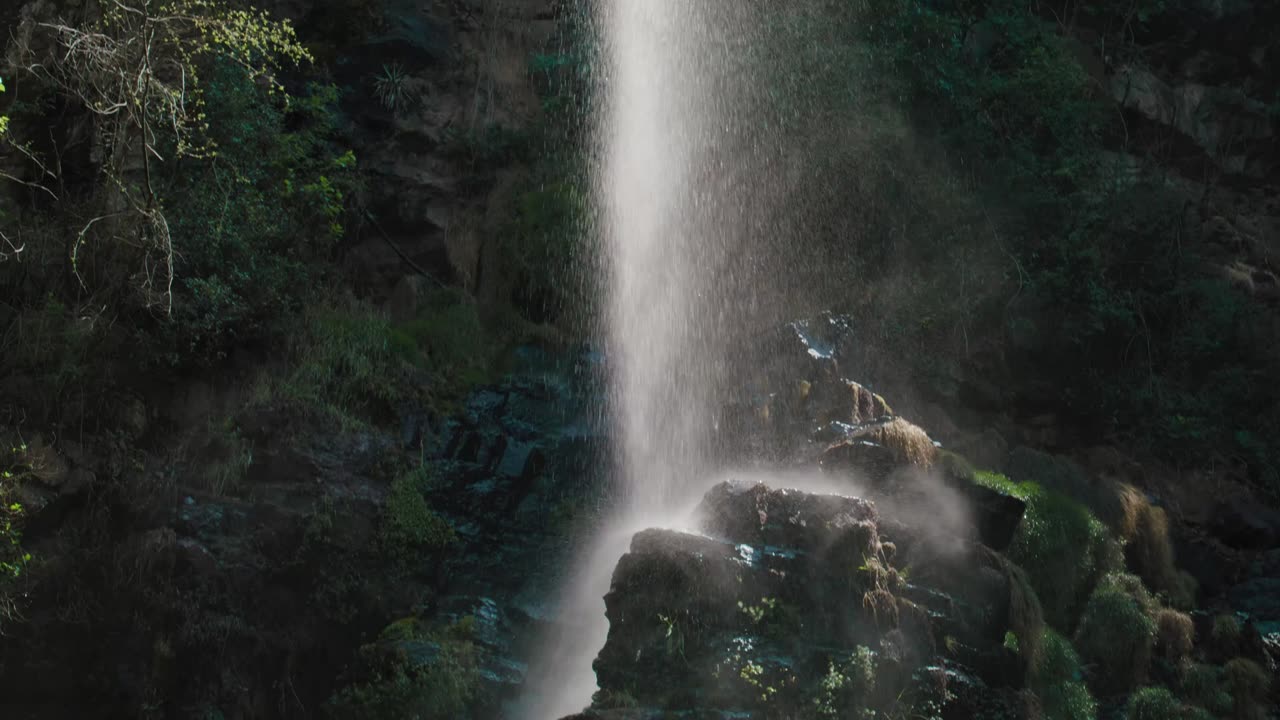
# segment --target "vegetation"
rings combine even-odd
[[[1255,662],[1244,658],[1237,658],[1228,662],[1224,668],[1224,678],[1225,684],[1233,699],[1233,717],[1237,720],[1262,720],[1268,716],[1268,696],[1271,686],[1272,678],[1270,674]]]
[[[446,547],[456,540],[452,527],[430,508],[424,496],[430,481],[426,468],[420,468],[393,480],[382,531],[382,536],[386,552],[405,562],[411,562],[415,556],[414,550],[436,550]]]
[[[80,290],[119,300],[122,293],[135,293],[143,308],[171,316],[182,248],[176,244],[167,205],[174,198],[166,192],[161,179],[185,159],[211,161],[235,145],[224,144],[211,128],[222,114],[208,115],[211,102],[222,108],[216,89],[223,78],[205,76],[213,68],[228,66],[251,89],[265,83],[267,95],[284,94],[277,76],[282,67],[311,60],[287,22],[274,21],[263,11],[238,8],[215,0],[169,0],[134,4],[101,3],[97,17],[79,27],[27,17],[15,34],[11,51],[32,82],[65,101],[75,102],[89,113],[98,130],[99,177],[95,183],[62,201],[75,204],[69,214],[82,217],[63,258],[52,248],[33,248],[28,259],[43,270],[64,264]],[[48,185],[66,186],[60,163],[38,161],[42,172],[37,181],[54,198],[60,197]],[[272,100],[259,105],[269,110]]]
[[[1100,573],[1108,569],[1103,566],[1107,535],[1104,527],[1088,509],[1067,497],[1044,488],[1033,482],[1014,483],[1006,477],[990,473],[979,473],[974,477],[980,483],[1027,501],[1027,511],[1008,552],[1011,559],[1027,571],[1030,582],[1040,600],[1046,619],[1051,626],[1063,632],[1070,632],[1080,611]]]
[[[478,696],[477,649],[472,639],[474,621],[468,618],[457,622],[442,630],[433,630],[417,618],[409,618],[392,624],[383,630],[377,641],[362,648],[363,675],[340,691],[330,700],[325,709],[329,717],[357,720],[379,720],[390,717],[405,718],[463,717]]]
[[[1182,718],[1189,720],[1196,718],[1195,711],[1182,703],[1168,690],[1162,687],[1143,688],[1132,694],[1126,707],[1126,720],[1176,720]]]
[[[26,566],[32,559],[30,554],[24,550],[21,544],[21,533],[24,510],[22,503],[16,497],[17,484],[23,481],[31,469],[25,460],[27,446],[23,443],[13,447],[0,448],[0,520],[0,633],[4,632],[6,624],[21,617],[18,602],[18,589]]]
[[[1174,154],[1166,132],[1146,127],[1115,108],[1098,65],[1146,67],[1161,33],[1195,14],[1182,2],[1122,4],[1089,0],[1061,14],[1042,3],[859,0],[847,3],[800,2],[766,15],[767,42],[757,42],[769,129],[778,128],[789,151],[810,158],[810,181],[788,197],[804,209],[796,220],[823,250],[822,261],[848,279],[847,307],[884,353],[911,358],[912,379],[942,396],[955,397],[957,377],[976,372],[1001,379],[1003,400],[1057,413],[1091,439],[1120,443],[1198,467],[1212,459],[1245,463],[1261,489],[1278,489],[1275,398],[1255,389],[1276,367],[1249,330],[1267,311],[1223,280],[1201,272],[1213,251],[1191,237],[1201,199],[1183,192],[1164,173]],[[999,347],[1006,360],[994,366],[975,349]]]
[[[1041,701],[1041,707],[1046,720],[1094,720],[1097,715],[1097,705],[1087,686],[1079,657],[1069,641],[1051,628],[1046,628],[1043,632],[1040,660],[1034,669],[1029,683]]]
[[[873,717],[875,713],[869,707],[876,684],[875,656],[869,648],[859,647],[855,653],[838,664],[834,662],[830,663],[827,674],[822,680],[819,692],[813,700],[817,718],[856,718]]]
[[[1136,687],[1146,681],[1156,629],[1142,598],[1125,590],[1120,584],[1108,583],[1099,587],[1089,599],[1075,636],[1075,644],[1081,656],[1091,667],[1090,682],[1100,693],[1123,693]]]

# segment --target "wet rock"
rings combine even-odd
[[[945,473],[942,477],[944,483],[963,497],[972,511],[973,527],[977,538],[981,543],[999,552],[1008,548],[1023,518],[1026,507],[1025,501],[971,481]]]
[[[1002,644],[1009,628],[1029,637],[1040,630],[1038,607],[1017,570],[988,548],[974,543],[944,558],[923,552],[904,523],[890,523],[921,582],[909,582],[894,568],[895,548],[882,542],[879,514],[873,504],[860,498],[816,494],[739,482],[718,484],[705,495],[697,515],[704,535],[649,529],[638,534],[616,568],[606,602],[610,634],[594,665],[601,689],[593,709],[580,717],[686,717],[757,716],[797,717],[819,701],[828,672],[856,657],[873,671],[878,685],[855,698],[860,707],[889,708],[907,697],[926,703],[920,676],[971,688],[939,696],[939,707],[958,702],[944,717],[963,717],[962,707],[993,707],[1006,686],[1019,679],[1023,666]],[[629,707],[608,706],[624,697]]]
[[[802,548],[807,547],[829,547],[852,528],[861,528],[867,536],[861,544],[871,550],[877,517],[874,506],[865,500],[835,495],[818,495],[785,489],[774,490],[763,484],[740,482],[724,482],[711,489],[704,497],[700,507],[703,528],[710,534],[736,542],[759,546]]]

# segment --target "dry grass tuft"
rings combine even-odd
[[[1138,508],[1134,517],[1134,531],[1125,551],[1130,565],[1149,587],[1164,595],[1172,605],[1186,610],[1193,606],[1196,592],[1194,579],[1177,569],[1169,528],[1169,520],[1164,510],[1145,503]]]
[[[1170,663],[1178,665],[1188,658],[1194,646],[1194,624],[1189,614],[1164,607],[1156,613],[1156,647]]]
[[[925,468],[931,467],[936,460],[938,450],[926,433],[919,427],[901,418],[895,418],[871,430],[866,438],[891,451],[897,461]]]
[[[1005,578],[1008,588],[1008,620],[1009,630],[1017,638],[1019,651],[1029,671],[1035,668],[1040,662],[1045,624],[1042,608],[1024,570],[1009,560],[1003,555],[982,546],[982,564],[994,570]]]

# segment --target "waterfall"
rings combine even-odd
[[[530,667],[530,692],[518,716],[524,720],[553,720],[586,708],[597,685],[591,663],[608,635],[604,601],[613,569],[636,531],[649,527],[686,528],[696,501],[714,481],[711,448],[716,393],[731,363],[724,348],[738,318],[750,315],[755,296],[743,267],[750,259],[732,253],[746,234],[747,195],[740,191],[749,168],[730,166],[740,107],[734,100],[744,74],[734,71],[745,57],[740,44],[747,40],[746,3],[736,0],[695,3],[684,0],[614,0],[598,5],[596,19],[607,69],[601,76],[602,117],[597,118],[595,192],[599,237],[606,253],[602,291],[607,299],[603,328],[611,376],[617,505],[599,533],[580,552],[566,585],[558,615],[574,629],[550,638]]]

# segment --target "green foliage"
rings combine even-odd
[[[588,201],[583,189],[585,178],[565,170],[542,168],[549,182],[528,190],[519,197],[511,229],[503,235],[504,254],[510,261],[511,281],[517,290],[513,300],[534,320],[559,316],[572,307],[578,298],[575,292],[581,281],[572,274],[583,267],[583,229],[588,210]]]
[[[210,119],[208,133],[219,146],[218,156],[205,163],[185,163],[161,191],[170,201],[169,221],[176,255],[174,323],[166,328],[171,336],[170,362],[177,364],[217,362],[234,345],[260,340],[278,331],[280,321],[298,311],[313,294],[318,274],[316,261],[326,259],[344,231],[342,220],[346,200],[357,188],[354,156],[337,142],[337,90],[332,86],[312,85],[285,108],[226,64],[212,66],[205,96],[218,110]]]
[[[389,553],[410,553],[415,550],[439,550],[453,543],[457,537],[448,522],[430,508],[424,495],[430,483],[430,474],[424,466],[397,478],[392,482],[382,529],[382,539]]]
[[[1106,151],[1143,152],[1080,59],[1094,52],[1115,62],[1140,62],[1165,18],[1194,10],[1188,2],[1078,2],[1055,25],[1040,4],[1009,1],[925,3],[908,0],[861,0],[826,12],[834,42],[827,42],[822,30],[805,29],[799,34],[824,49],[840,45],[843,34],[865,40],[866,51],[827,56],[794,83],[813,83],[808,93],[855,99],[861,106],[839,112],[873,126],[877,99],[899,99],[913,111],[915,136],[938,140],[951,159],[950,170],[973,178],[986,222],[970,225],[962,213],[952,225],[950,243],[962,246],[980,236],[1010,263],[1006,270],[1018,289],[989,303],[1002,309],[981,320],[984,332],[1017,338],[1015,364],[1045,377],[1055,405],[1138,446],[1193,463],[1208,463],[1215,457],[1244,459],[1261,483],[1280,493],[1280,404],[1264,379],[1272,369],[1271,359],[1247,331],[1261,310],[1242,293],[1200,271],[1206,261],[1183,221],[1194,216],[1183,197],[1155,173],[1133,179]],[[1063,31],[1078,24],[1098,39],[1083,49],[1084,34]],[[937,181],[934,177],[917,177],[904,184],[913,190]],[[931,240],[924,235],[907,239],[913,249],[926,247]],[[928,311],[915,297],[909,301],[916,315]],[[873,77],[858,83],[842,77]]]
[[[489,330],[477,303],[456,290],[440,290],[424,297],[417,317],[394,327],[391,333],[391,350],[399,357],[419,367],[431,369],[442,377],[451,394],[456,397],[472,386],[491,381],[504,339]]]
[[[4,137],[8,130],[9,119],[8,116],[0,115],[0,138]],[[0,93],[5,92],[5,87],[2,78],[0,78]]]
[[[471,623],[464,619],[443,630],[430,630],[419,620],[412,618],[388,625],[375,643],[361,648],[360,655],[366,667],[364,676],[348,685],[332,697],[325,707],[326,715],[337,720],[383,720],[388,717],[409,720],[463,717],[479,695],[480,678],[477,663],[478,652],[472,638]]]
[[[1263,720],[1268,717],[1268,699],[1272,678],[1266,670],[1251,660],[1244,658],[1237,658],[1230,661],[1224,666],[1223,675],[1225,684],[1233,699],[1233,717],[1237,720]]]
[[[345,422],[380,416],[387,412],[396,394],[395,384],[397,379],[391,346],[391,326],[386,317],[361,303],[344,307],[317,306],[309,310],[303,318],[301,329],[291,339],[291,355],[294,362],[293,370],[283,383],[282,389],[286,395],[324,409]]]
[[[1147,676],[1156,629],[1155,624],[1140,598],[1136,598],[1117,584],[1105,583],[1100,585],[1088,601],[1075,635],[1075,645],[1083,659],[1088,663],[1090,685],[1100,692],[1123,692],[1138,686]]]
[[[876,684],[875,654],[868,648],[859,646],[849,657],[838,663],[833,661],[829,663],[828,671],[821,681],[813,702],[816,716],[826,718],[870,718],[876,715],[869,707]]]
[[[1138,690],[1131,695],[1126,708],[1125,720],[1176,720],[1183,719],[1190,720],[1193,716],[1193,710],[1182,703],[1165,687],[1146,687]]]
[[[1025,570],[1044,611],[1045,618],[1052,627],[1065,632],[1074,627],[1077,614],[1097,578],[1100,568],[1099,558],[1108,539],[1105,526],[1082,505],[1061,494],[1047,490],[1035,482],[1016,483],[1001,475],[981,472],[975,475],[976,482],[1024,500],[1027,504],[1026,512],[1008,552],[1010,558]]]
[[[1050,628],[1045,628],[1042,638],[1039,661],[1033,669],[1029,684],[1040,699],[1045,720],[1095,720],[1097,712],[1097,705],[1086,684],[1079,657],[1068,640]]]
[[[1180,672],[1179,694],[1183,699],[1212,713],[1217,716],[1226,716],[1232,711],[1233,705],[1231,694],[1224,682],[1222,668],[1202,663],[1190,663]]]
[[[233,494],[243,481],[253,461],[253,444],[243,436],[232,418],[228,417],[210,425],[203,446],[194,458],[194,473],[198,487],[215,495]]]
[[[24,443],[12,447],[0,448],[0,631],[4,630],[4,625],[18,617],[17,586],[32,558],[21,545],[24,508],[16,495],[18,483],[32,470],[23,459],[28,449]]]
[[[383,107],[392,112],[398,112],[411,109],[419,98],[410,81],[410,77],[401,64],[393,63],[389,65],[383,65],[381,71],[375,78],[373,82],[374,92]]]

